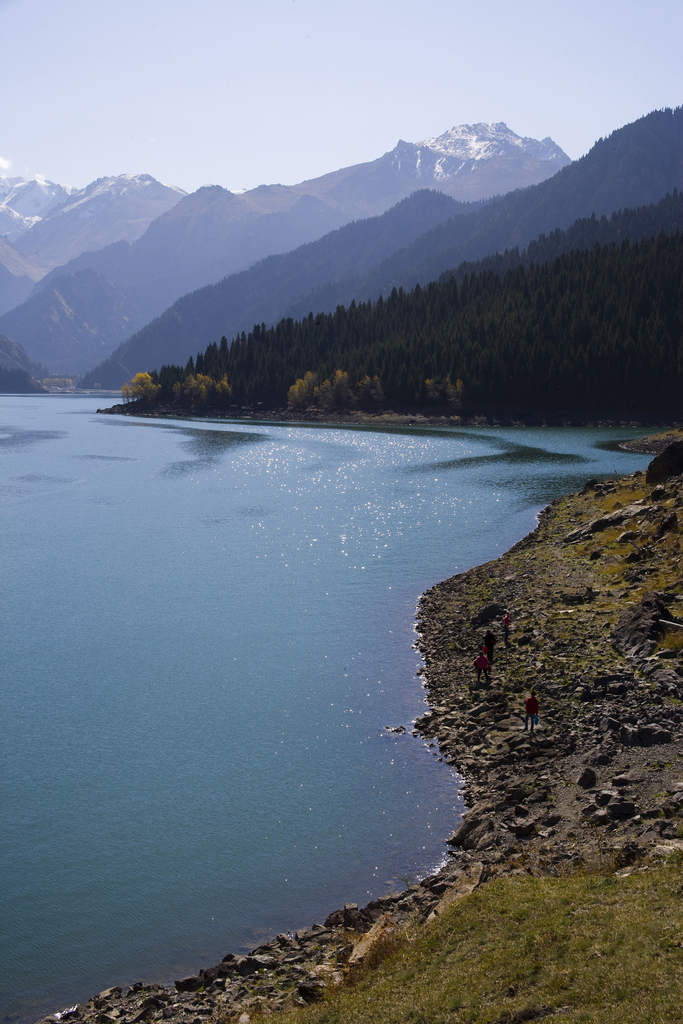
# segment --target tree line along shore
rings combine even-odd
[[[679,904],[683,858],[683,572],[681,540],[683,509],[683,430],[633,444],[636,450],[660,451],[646,472],[614,480],[588,481],[581,492],[553,501],[541,514],[538,528],[498,559],[440,583],[422,596],[417,617],[428,711],[415,722],[415,731],[464,776],[467,811],[447,839],[448,858],[441,870],[360,908],[350,903],[309,928],[279,935],[245,956],[227,953],[219,963],[168,985],[139,981],[125,991],[117,986],[44,1021],[78,1020],[86,1024],[257,1021],[276,1013],[293,1014],[304,1024],[451,1022],[519,1022],[553,1016],[566,1021],[676,1021],[683,992],[683,915]],[[488,629],[497,635],[490,681],[478,686],[472,662]],[[532,735],[524,731],[524,698],[533,686],[540,697],[539,725]],[[513,621],[508,644],[503,641],[502,616],[506,609]]]
[[[169,365],[135,376],[123,389],[125,412],[155,414],[233,414],[288,410],[295,415],[422,411],[437,416],[544,414],[592,415],[597,408],[605,419],[616,409],[621,417],[646,413],[672,418],[680,410],[683,391],[683,234],[677,232],[631,244],[625,241],[571,252],[547,262],[448,277],[408,292],[394,289],[386,299],[338,307],[334,313],[280,321],[276,326],[257,325],[248,334],[211,344],[183,367]]]

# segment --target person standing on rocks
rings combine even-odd
[[[489,673],[490,663],[488,658],[486,655],[486,647],[484,647],[479,655],[475,660],[474,665],[477,671],[477,683],[480,683],[481,673],[483,672],[488,685],[489,682]]]
[[[504,642],[507,647],[509,644],[510,622],[509,614],[506,612],[503,619],[503,626]]]
[[[525,732],[530,725],[530,731],[532,735],[534,731],[535,721],[538,714],[539,706],[539,702],[534,689],[532,689],[529,696],[526,701],[525,710],[525,719],[524,730]]]
[[[494,649],[496,641],[496,636],[489,628],[484,637],[484,642],[486,646],[489,660],[492,663],[494,659]]]

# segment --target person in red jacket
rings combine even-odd
[[[477,682],[479,682],[483,670],[487,684],[489,681],[489,673],[490,663],[487,654],[487,649],[485,645],[481,652],[474,662],[474,666],[477,671]]]
[[[539,703],[534,689],[532,689],[529,696],[526,701],[525,710],[526,712],[524,730],[526,731],[530,725],[530,732],[533,734],[535,724],[535,720],[539,709]]]

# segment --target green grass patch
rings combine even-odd
[[[622,878],[601,874],[540,879],[519,875],[490,882],[431,924],[413,928],[376,950],[375,963],[337,990],[330,992],[322,1003],[294,1012],[297,1024],[488,1024],[532,1019],[528,1012],[552,1007],[554,1019],[601,1024],[629,1024],[680,1021],[683,1002],[683,877],[679,863]]]

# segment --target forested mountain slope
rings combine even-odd
[[[340,300],[373,298],[388,294],[393,286],[411,288],[417,283],[426,284],[465,260],[478,259],[498,251],[523,246],[541,234],[567,228],[577,219],[656,202],[683,184],[683,108],[652,113],[598,141],[587,155],[539,184],[491,201],[472,213],[443,220],[409,244],[383,255],[358,247],[355,266],[350,258],[346,270],[335,249],[348,243],[340,231],[296,252],[267,260],[242,273],[186,296],[114,352],[111,358],[86,377],[88,381],[115,388],[135,372],[159,365],[165,361],[184,362],[190,354],[223,334],[230,337],[258,322],[275,322],[286,310],[300,316],[311,310],[332,310]],[[353,277],[352,290],[335,282]],[[300,271],[307,264],[312,273]]]
[[[189,355],[227,331],[234,333],[252,326],[256,319],[276,320],[294,296],[300,297],[317,284],[330,278],[347,277],[358,269],[365,271],[378,264],[390,253],[420,236],[425,229],[469,208],[438,192],[424,190],[410,196],[382,215],[349,224],[283,256],[271,256],[244,272],[227,277],[216,285],[208,286],[180,299],[162,315],[119,347],[108,360],[86,375],[85,382],[98,382],[104,387],[118,387],[136,370],[168,360],[185,362]],[[225,326],[227,315],[235,328]],[[189,337],[200,341],[189,345]]]
[[[674,190],[657,203],[633,209],[628,208],[616,211],[610,216],[580,218],[565,231],[558,228],[547,234],[542,234],[521,250],[516,246],[478,260],[467,260],[441,274],[438,279],[443,280],[455,276],[460,281],[465,276],[488,269],[500,274],[515,266],[548,261],[574,250],[591,248],[596,242],[604,245],[610,242],[620,243],[625,239],[635,242],[662,232],[670,234],[683,229],[683,191]],[[370,286],[367,279],[358,279],[328,283],[285,310],[283,316],[299,319],[311,310],[330,311],[338,305],[348,305],[356,296],[366,294],[368,299],[375,299],[382,293],[387,294],[396,285],[386,283],[384,287]],[[397,287],[404,287],[404,274]]]
[[[566,167],[553,177],[533,187],[496,199],[469,217],[436,226],[403,250],[395,252],[368,274],[355,276],[353,281],[328,283],[316,294],[309,295],[283,310],[283,315],[302,316],[313,310],[331,311],[337,304],[389,294],[392,287],[412,288],[417,283],[424,285],[465,261],[473,261],[502,251],[523,247],[540,235],[566,229],[577,220],[608,215],[615,211],[654,203],[675,189],[683,189],[683,106],[674,110],[656,111],[598,141],[586,156]]]
[[[189,376],[201,373],[219,381],[225,374],[233,392],[228,398],[233,405],[262,403],[265,409],[283,407],[291,386],[310,371],[320,386],[310,400],[350,404],[357,383],[377,377],[387,405],[398,407],[450,402],[453,408],[513,410],[675,410],[683,407],[683,233],[631,243],[626,242],[569,253],[545,264],[519,265],[501,276],[491,271],[416,288],[410,293],[394,290],[386,301],[340,307],[334,313],[295,321],[287,319],[272,328],[257,327],[230,345],[214,345],[184,368],[165,367],[152,379],[161,386],[159,400],[177,400],[197,394],[181,384]]]

